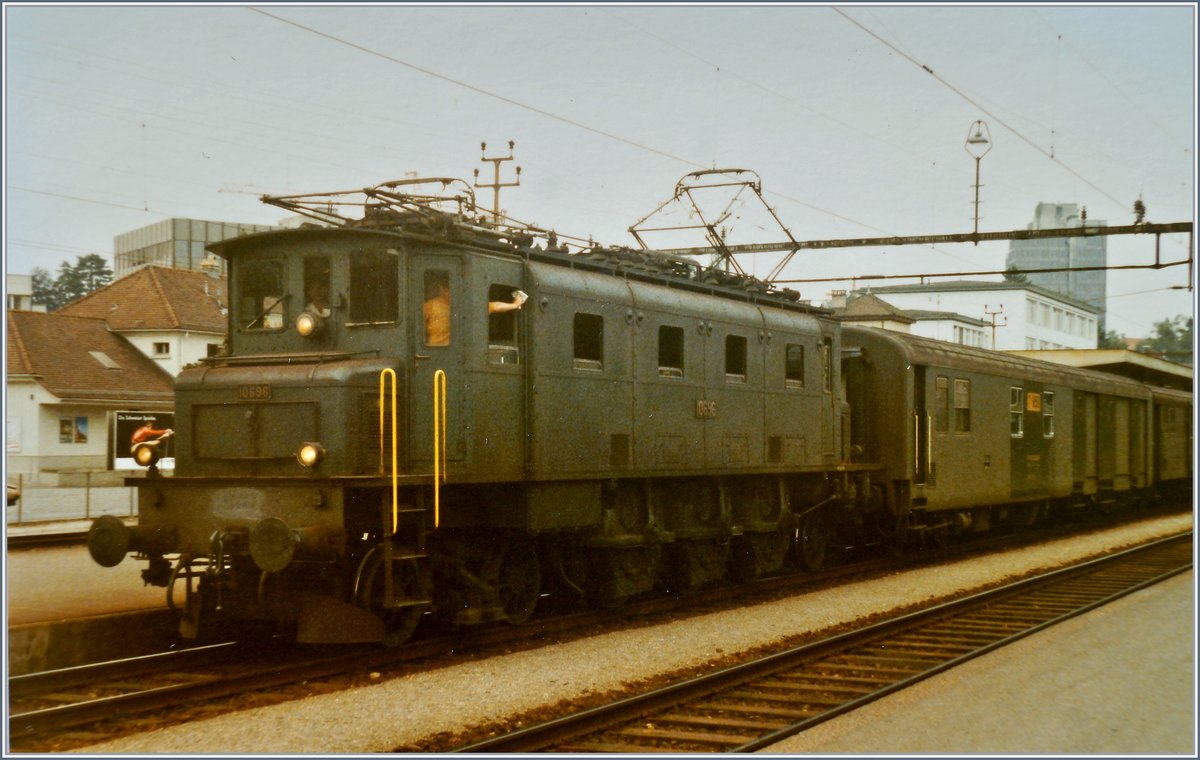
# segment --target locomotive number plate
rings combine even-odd
[[[696,418],[703,419],[713,419],[717,418],[717,402],[713,400],[708,400],[696,399],[695,414]]]
[[[271,397],[271,386],[268,384],[249,384],[236,386],[236,397],[241,400],[269,400]]]

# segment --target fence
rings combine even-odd
[[[74,487],[30,485],[24,482],[21,475],[10,476],[9,482],[19,488],[19,495],[15,503],[7,507],[6,523],[10,525],[20,525],[42,522],[89,519],[105,514],[120,516],[134,516],[137,510],[136,488],[121,486],[94,486],[90,475],[85,474],[83,485]]]

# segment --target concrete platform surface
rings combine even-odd
[[[960,667],[777,744],[763,752],[821,754],[1077,754],[1196,755],[1195,574],[1188,572],[972,661]]]

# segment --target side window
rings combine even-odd
[[[1023,437],[1023,425],[1024,415],[1023,411],[1024,397],[1023,387],[1010,387],[1010,435],[1014,438],[1018,438]]]
[[[585,313],[578,313],[574,316],[573,325],[573,365],[575,369],[598,371],[603,368],[603,319],[600,315]]]
[[[1043,435],[1046,438],[1052,438],[1055,434],[1055,425],[1054,398],[1055,394],[1052,392],[1043,392],[1042,407]]]
[[[520,360],[519,348],[518,313],[524,300],[516,295],[519,291],[513,286],[501,284],[491,284],[488,290],[488,364],[519,364]]]
[[[237,283],[238,325],[245,330],[278,330],[283,328],[284,320],[283,307],[287,294],[284,288],[284,263],[280,260],[244,260],[236,267],[235,278]]]
[[[680,378],[684,377],[684,330],[680,327],[663,325],[658,330],[658,374],[663,377]]]
[[[747,378],[747,338],[740,336],[728,335],[725,341],[725,379],[727,383],[745,383]]]
[[[791,389],[800,389],[804,387],[804,346],[799,344],[787,344],[785,351],[785,387]]]
[[[935,381],[935,388],[933,410],[933,420],[935,432],[946,433],[949,429],[950,404],[949,381],[948,376],[936,376]]]
[[[351,252],[349,271],[349,322],[361,324],[397,322],[398,313],[398,288],[399,256],[397,251],[389,250],[368,250]]]
[[[422,314],[425,328],[425,346],[449,346],[451,335],[451,294],[449,273],[444,270],[426,270],[424,274]]]
[[[330,293],[330,262],[327,256],[305,258],[304,263],[304,295],[305,299],[304,310],[319,317],[327,317],[331,316]]]
[[[970,432],[971,424],[970,381],[966,379],[955,379],[954,384],[954,432]]]

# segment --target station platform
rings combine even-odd
[[[765,753],[927,755],[1116,754],[1196,756],[1195,577],[1190,571],[1029,637],[768,748]]]

